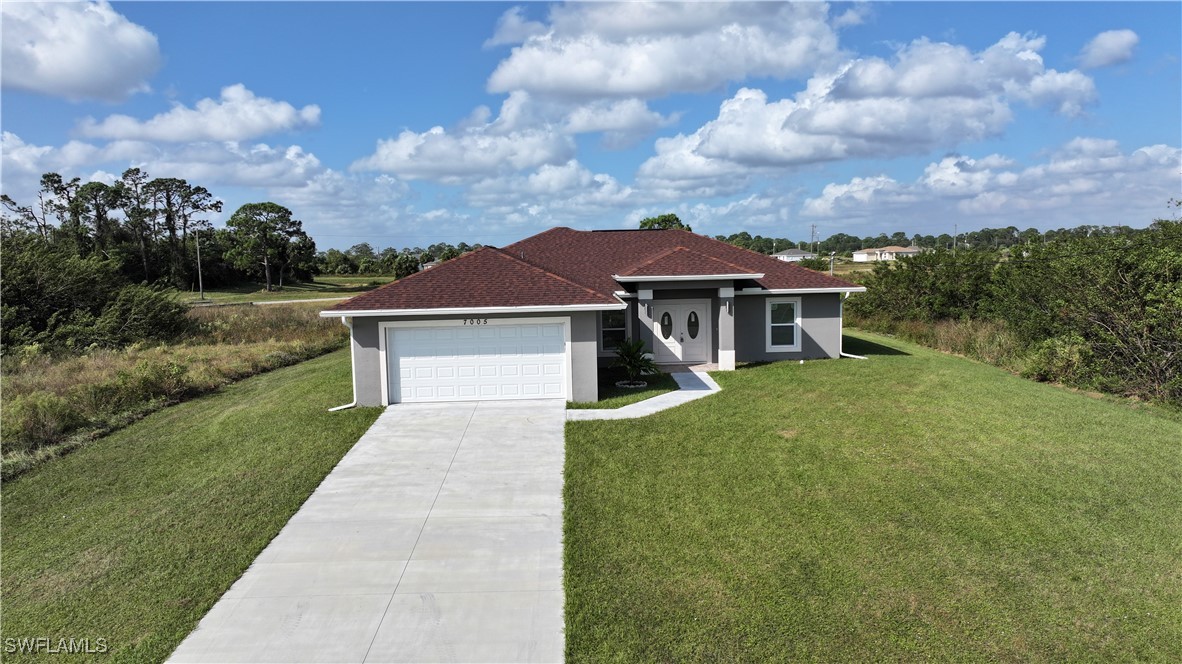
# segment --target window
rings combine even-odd
[[[626,339],[626,310],[601,311],[600,321],[601,325],[601,351],[611,351]]]
[[[671,338],[673,321],[670,312],[664,312],[660,319],[660,330],[662,338],[667,339]]]
[[[766,348],[767,352],[799,352],[801,348],[800,339],[800,298],[768,298],[766,302],[767,312],[767,327]]]

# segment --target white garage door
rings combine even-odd
[[[390,402],[406,402],[567,398],[567,354],[564,322],[529,323],[483,319],[472,319],[477,325],[407,327],[391,327],[386,330],[386,349]]]

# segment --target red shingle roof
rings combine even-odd
[[[756,274],[737,265],[679,246],[662,252],[635,266],[625,269],[617,274],[622,277],[717,275]]]
[[[768,290],[852,288],[853,284],[802,267],[683,230],[581,231],[558,227],[535,235],[501,249],[483,248],[335,305],[329,311],[349,311],[494,307],[522,307],[619,304],[613,293],[624,288],[612,276],[671,276],[741,274],[765,274],[755,282]]]
[[[611,293],[605,295],[548,272],[495,248],[484,247],[434,267],[365,293],[333,306],[328,310],[345,311],[415,309],[546,306],[579,305],[610,305],[620,303]]]

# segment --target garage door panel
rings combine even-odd
[[[562,324],[515,322],[482,326],[456,326],[388,328],[386,332],[388,373],[391,378],[390,393],[399,401],[469,400],[488,399],[559,398],[567,396],[565,332]]]

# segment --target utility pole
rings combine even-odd
[[[953,252],[954,256],[955,255],[958,242],[958,226],[954,222]]]
[[[198,274],[198,281],[200,296],[200,300],[205,300],[204,295],[202,273],[201,266],[200,243],[200,236],[199,229],[195,229],[196,241],[196,251]]]
[[[816,224],[811,224],[811,235],[812,249],[815,254],[817,247]]]

